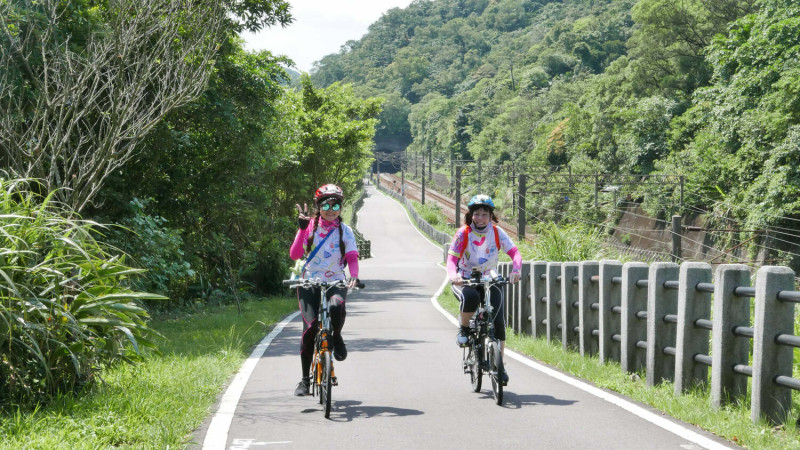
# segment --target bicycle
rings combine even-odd
[[[473,392],[480,392],[482,384],[482,373],[488,374],[492,384],[492,391],[497,405],[501,405],[503,400],[503,379],[504,367],[500,342],[495,338],[494,309],[491,303],[491,287],[508,284],[508,280],[491,271],[493,276],[481,276],[477,274],[471,278],[464,278],[463,286],[483,287],[484,293],[481,304],[470,321],[470,331],[468,343],[463,352],[462,366],[465,373],[470,375]]]
[[[291,289],[298,288],[319,288],[320,296],[320,305],[317,316],[318,328],[314,343],[314,350],[311,368],[311,392],[312,396],[319,396],[319,404],[323,405],[325,419],[330,417],[332,387],[339,385],[334,371],[332,350],[333,346],[332,337],[333,332],[330,319],[330,303],[326,294],[328,290],[337,287],[347,287],[347,283],[343,279],[331,282],[326,282],[319,279],[291,279],[282,282]],[[357,288],[364,288],[364,284],[357,280]]]

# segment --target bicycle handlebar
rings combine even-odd
[[[319,279],[291,279],[289,280],[283,280],[282,284],[290,288],[301,287],[325,287],[329,288],[338,287],[347,287],[348,283],[344,280],[338,280],[330,282],[326,282]],[[363,289],[366,287],[365,283],[358,279],[356,279],[356,289]]]
[[[476,280],[475,278],[462,277],[464,287],[465,286],[481,286],[487,283],[494,285],[498,285],[509,284],[509,280],[501,276],[498,276],[493,278],[489,277],[482,277]]]

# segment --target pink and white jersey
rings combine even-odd
[[[302,276],[304,278],[310,278],[314,279],[319,278],[324,281],[328,281],[345,280],[344,263],[340,249],[339,227],[335,227],[328,231],[319,226],[315,234],[312,249],[317,247],[329,232],[333,234],[325,240],[322,248],[315,254],[313,259],[309,261]],[[341,227],[343,231],[343,241],[345,248],[345,254],[351,252],[358,252],[355,236],[351,228],[344,223]],[[313,223],[309,226],[313,227]]]
[[[470,239],[458,263],[458,271],[462,276],[469,277],[473,269],[480,271],[483,275],[488,275],[491,270],[496,270],[499,260],[499,254],[494,234],[496,229],[499,237],[500,249],[503,253],[507,253],[513,249],[515,245],[503,229],[490,224],[484,234],[478,233],[471,226],[468,236],[464,232],[464,228],[460,228],[456,233],[450,247],[448,254],[458,257],[464,239]]]

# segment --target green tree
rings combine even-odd
[[[169,237],[179,230],[184,244],[174,252],[171,259],[189,264],[195,274],[191,279],[171,280],[169,284],[175,289],[174,281],[184,282],[183,295],[175,300],[182,303],[189,296],[208,296],[215,290],[235,295],[248,282],[263,291],[276,290],[287,263],[276,255],[282,253],[292,231],[288,218],[305,184],[303,176],[293,159],[300,146],[299,107],[280,85],[286,81],[286,75],[279,65],[283,61],[266,52],[255,54],[245,52],[236,41],[232,41],[229,48],[222,49],[228,57],[217,59],[215,74],[205,92],[197,101],[168,115],[145,140],[136,163],[122,170],[103,194],[103,207],[92,212],[116,222],[134,224],[137,216],[127,207],[132,198],[151,199],[140,223],[147,225],[159,217],[165,219],[155,230]],[[132,252],[143,247],[137,238],[120,238],[119,246]],[[133,230],[141,236],[153,235],[152,226]],[[157,255],[140,255],[143,260]]]
[[[667,0],[644,0],[637,3],[632,10],[633,18],[638,27],[629,43],[631,57],[635,62],[636,81],[647,92],[665,95],[681,94],[685,100],[696,88],[709,84],[712,71],[704,56],[705,49],[717,34],[725,33],[731,22],[755,10],[756,3],[749,0],[721,0],[710,2],[699,0],[690,0],[678,2]]]
[[[324,89],[314,87],[309,77],[304,75],[301,80],[302,89],[301,94],[302,114],[300,118],[301,142],[298,158],[304,173],[313,189],[325,183],[334,183],[339,185],[347,192],[355,192],[364,174],[369,166],[377,118],[380,112],[380,99],[361,99],[356,96],[350,86],[336,84]]]
[[[218,42],[225,29],[225,11],[217,5],[201,5],[175,0],[151,0],[71,4],[59,1],[41,2],[26,0],[19,2],[0,2],[0,66],[11,69],[0,71],[0,163],[20,176],[41,179],[64,202],[79,212],[91,203],[110,175],[134,157],[137,143],[170,111],[188,103],[199,95],[209,77]],[[74,27],[78,37],[75,42],[70,39]]]

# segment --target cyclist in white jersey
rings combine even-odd
[[[488,195],[475,195],[468,204],[468,209],[464,221],[466,225],[455,233],[447,258],[447,272],[452,284],[451,288],[454,294],[460,301],[460,327],[457,337],[457,344],[462,347],[468,344],[469,321],[477,309],[484,294],[482,287],[462,286],[464,277],[469,278],[475,270],[486,276],[492,271],[496,271],[501,250],[512,258],[512,269],[508,280],[513,283],[519,282],[522,259],[521,254],[504,230],[494,225],[499,221],[494,213],[495,205]],[[494,285],[491,297],[492,305],[496,313],[494,321],[496,338],[500,341],[501,352],[503,350],[506,336],[504,302],[502,290]],[[508,373],[503,373],[503,382],[508,383]]]
[[[303,210],[298,204],[298,232],[290,250],[290,257],[294,260],[307,259],[302,271],[298,275],[302,278],[329,281],[346,280],[344,269],[348,265],[350,277],[348,281],[348,288],[354,288],[358,281],[358,250],[353,230],[342,222],[340,216],[343,199],[343,191],[337,185],[327,184],[316,190],[314,198],[317,209],[316,216],[312,219],[308,216],[307,204]],[[301,396],[309,393],[309,376],[312,359],[320,295],[319,288],[297,288],[297,297],[303,320],[303,333],[301,339],[301,361],[302,377],[295,390],[295,395]],[[327,293],[330,304],[330,314],[333,331],[333,355],[336,360],[341,361],[347,357],[347,350],[341,333],[344,325],[346,313],[345,305],[347,289],[338,287],[329,289]]]

